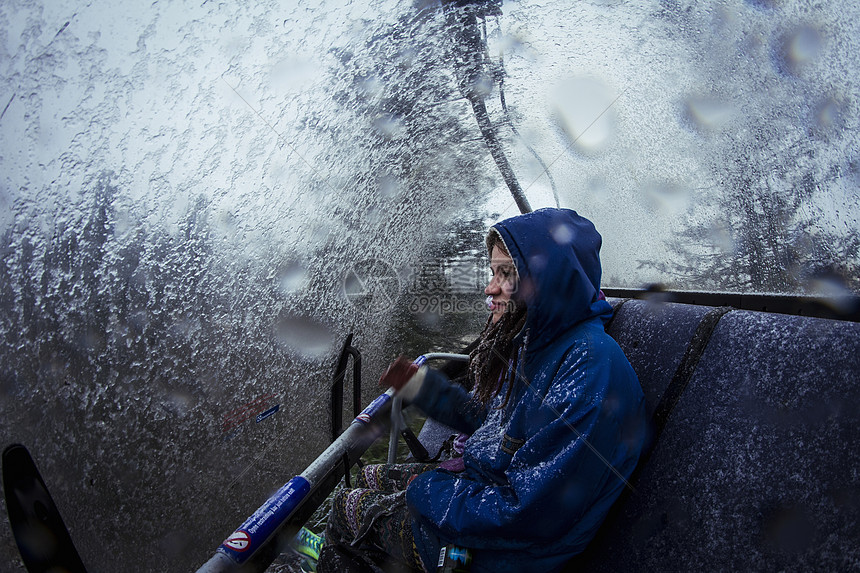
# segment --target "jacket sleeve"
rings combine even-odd
[[[454,541],[469,548],[514,550],[570,538],[573,529],[590,532],[597,528],[624,485],[638,458],[638,446],[622,439],[624,419],[631,410],[641,409],[641,390],[638,397],[631,388],[623,397],[609,391],[611,377],[617,374],[611,360],[588,360],[588,353],[568,355],[543,396],[536,396],[534,387],[527,388],[511,417],[510,428],[518,416],[527,417],[534,434],[517,437],[525,440],[512,456],[504,475],[494,478],[469,469],[459,475],[439,470],[418,475],[407,490],[407,499],[417,514],[417,522],[443,541]],[[495,456],[508,455],[498,442],[495,446],[489,440],[484,447],[495,447]],[[625,400],[631,407],[623,407]]]
[[[398,395],[402,396],[406,401],[417,406],[428,416],[439,422],[466,434],[473,434],[481,424],[485,416],[486,408],[477,403],[461,385],[453,383],[443,374],[424,365],[415,376]]]

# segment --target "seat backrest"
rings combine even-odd
[[[588,550],[571,566],[586,571],[857,570],[860,565],[860,344],[860,323],[744,311],[731,311],[719,319],[690,378],[650,452],[632,480],[635,491],[626,491]],[[608,330],[619,342],[639,376],[652,412],[673,376],[697,318],[703,318],[712,308],[628,301],[620,307]]]
[[[711,307],[666,303],[655,303],[637,300],[619,301],[614,299],[613,303],[616,313],[607,327],[607,331],[619,344],[639,377],[645,397],[648,415],[652,417],[661,398],[669,385],[698,326]]]

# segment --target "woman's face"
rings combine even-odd
[[[490,262],[491,278],[484,292],[491,298],[490,306],[493,324],[498,321],[511,303],[511,298],[517,287],[517,277],[515,267],[511,258],[495,245],[491,252]]]

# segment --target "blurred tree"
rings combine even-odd
[[[458,352],[479,334],[489,315],[484,303],[483,289],[486,285],[488,263],[484,241],[487,230],[487,219],[495,217],[472,208],[450,223],[444,233],[427,245],[425,258],[416,261],[407,276],[395,308],[396,319],[387,336],[385,344],[386,352],[391,357],[401,354],[413,357],[431,351]]]
[[[345,169],[350,175],[342,180],[351,195],[360,198],[354,206],[333,205],[333,215],[346,220],[348,226],[378,239],[402,240],[396,229],[413,229],[423,236],[432,235],[449,216],[452,210],[457,211],[480,190],[487,188],[491,174],[488,168],[486,147],[482,143],[468,104],[461,93],[448,58],[450,41],[443,14],[433,5],[406,7],[400,15],[369,27],[359,47],[338,50],[335,54],[338,64],[332,71],[329,89],[337,111],[324,117],[317,111],[309,112],[304,125],[324,135],[325,164]]]
[[[839,284],[850,290],[860,291],[860,230],[847,228],[840,232],[826,229],[824,213],[815,205],[814,196],[819,187],[840,176],[838,168],[832,166],[828,172],[817,176],[811,163],[816,151],[798,141],[790,145],[777,135],[762,128],[748,141],[736,141],[730,147],[738,152],[727,164],[716,164],[711,167],[720,179],[719,189],[707,189],[695,197],[683,225],[668,245],[671,255],[668,261],[640,261],[639,267],[655,268],[681,288],[746,292],[811,292],[820,287],[822,281]],[[797,168],[805,163],[808,170]]]
[[[860,291],[860,230],[839,225],[838,203],[848,204],[852,185],[845,176],[859,140],[856,130],[847,128],[858,111],[837,94],[851,93],[853,78],[833,76],[831,66],[857,58],[844,42],[835,41],[848,32],[833,18],[824,36],[814,21],[792,24],[790,8],[775,4],[763,14],[744,6],[745,18],[735,18],[730,10],[713,12],[687,0],[662,3],[655,15],[667,22],[666,35],[670,41],[687,43],[693,60],[684,81],[718,107],[719,115],[731,118],[714,123],[696,116],[693,94],[689,94],[687,125],[697,133],[713,186],[697,191],[684,220],[668,245],[669,261],[640,261],[640,266],[659,270],[675,288],[752,292],[799,293],[835,289]],[[800,39],[817,48],[799,60],[791,47]]]
[[[463,330],[453,324],[461,315],[422,312],[420,317],[410,310],[404,294],[392,313],[391,302],[397,294],[377,282],[375,292],[359,300],[356,293],[368,291],[360,281],[345,280],[356,275],[352,271],[400,273],[419,268],[438,290],[445,290],[446,263],[440,249],[454,256],[448,229],[468,219],[462,215],[484,190],[492,189],[497,176],[468,101],[461,92],[450,58],[451,40],[445,15],[437,3],[403,4],[399,13],[383,21],[368,22],[360,37],[347,48],[337,49],[326,89],[335,105],[309,110],[303,121],[321,154],[313,164],[331,166],[330,185],[313,176],[320,199],[308,217],[321,219],[321,224],[346,230],[313,247],[309,255],[314,267],[312,289],[317,293],[337,292],[323,308],[308,298],[294,304],[310,306],[308,313],[325,311],[341,326],[349,324],[355,332],[373,332],[382,353],[401,341],[390,333],[407,334],[413,341],[419,332],[425,341],[441,331]],[[373,358],[367,360],[368,369],[374,369]],[[352,293],[348,303],[340,293]],[[353,199],[348,204],[341,200],[344,195]],[[440,301],[439,292],[432,292],[435,301]]]

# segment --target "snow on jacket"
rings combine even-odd
[[[638,460],[646,433],[643,395],[637,378],[619,346],[604,331],[604,323],[611,315],[611,306],[599,297],[601,238],[590,222],[570,210],[544,209],[500,222],[495,226],[514,262],[521,282],[514,298],[527,303],[527,322],[516,338],[518,358],[511,376],[515,388],[507,407],[499,409],[505,388],[489,408],[479,408],[461,387],[450,383],[442,373],[423,368],[405,393],[414,403],[436,420],[470,434],[463,456],[465,469],[457,473],[437,469],[417,476],[406,490],[416,544],[425,566],[435,568],[440,548],[449,542],[472,551],[472,572],[554,571],[585,548],[625,485]]]

